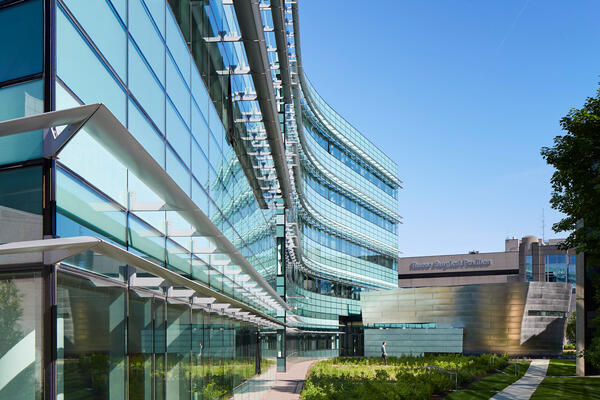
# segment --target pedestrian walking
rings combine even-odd
[[[385,365],[387,366],[387,356],[386,347],[386,343],[385,340],[382,344],[381,348],[382,358]]]

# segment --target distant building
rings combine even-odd
[[[475,251],[463,254],[426,256],[416,257],[400,257],[398,263],[398,287],[447,286],[490,283],[517,282],[552,282],[575,283],[575,249],[563,250],[558,248],[563,239],[552,239],[547,242],[530,235],[519,239],[514,238],[505,240],[505,251],[499,252],[480,253]]]
[[[567,315],[574,309],[575,251],[559,249],[561,239],[545,242],[533,236],[526,236],[521,239],[512,238],[505,241],[505,252],[480,253],[474,250],[464,254],[398,258],[398,290],[364,293],[361,298],[365,356],[377,356],[377,344],[384,340],[388,343],[389,355],[437,353],[462,353],[469,354],[490,352],[532,356],[561,354]]]

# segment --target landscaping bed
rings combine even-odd
[[[389,357],[387,366],[383,365],[381,358],[337,358],[316,362],[311,369],[301,396],[302,400],[338,400],[361,399],[367,400],[404,399],[429,399],[434,395],[441,395],[455,389],[458,382],[459,387],[478,378],[489,374],[507,366],[506,361],[492,355],[472,356],[448,355],[429,355],[422,357]]]

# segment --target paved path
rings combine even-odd
[[[306,361],[301,361],[293,364],[287,363],[288,370],[284,373],[277,373],[276,383],[262,400],[298,400],[303,387],[310,367],[316,360],[308,360]]]
[[[549,360],[533,360],[530,365],[525,375],[520,379],[492,397],[490,400],[529,400],[535,391],[537,387],[545,377],[549,363]]]

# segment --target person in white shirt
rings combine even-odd
[[[381,347],[382,357],[384,364],[387,365],[387,356],[386,347],[386,342],[383,342]]]

